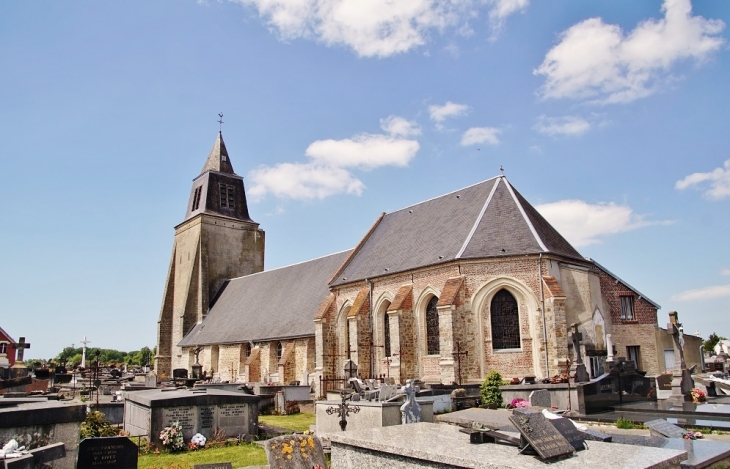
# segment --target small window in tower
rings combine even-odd
[[[234,196],[235,194],[234,190],[234,186],[228,184],[227,189],[227,194],[228,208],[231,209],[235,209],[235,200]]]
[[[219,185],[220,207],[223,208],[227,208],[227,189],[225,184],[220,183]]]
[[[195,189],[193,202],[192,211],[194,211],[198,210],[201,196],[202,186],[200,186]]]

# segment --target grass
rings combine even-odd
[[[253,465],[267,465],[267,460],[264,449],[260,446],[255,444],[242,443],[241,445],[215,448],[207,448],[202,450],[177,453],[163,453],[156,455],[152,453],[140,456],[138,462],[138,469],[192,469],[193,465],[231,462],[233,467],[243,467]]]
[[[620,429],[630,429],[641,428],[638,426],[632,421],[625,419],[621,416],[616,422],[616,427]]]
[[[138,469],[192,469],[193,465],[231,462],[233,467],[242,467],[254,465],[266,465],[267,461],[264,449],[260,445],[243,443],[236,446],[228,446],[177,453],[162,453],[158,455],[152,453],[139,456]],[[269,425],[288,429],[298,432],[308,430],[316,421],[314,413],[302,413],[287,415],[259,415],[259,422]]]
[[[314,425],[316,422],[316,418],[314,413],[299,412],[301,413],[286,415],[259,415],[259,422],[272,426],[280,427],[290,429],[299,432],[310,430],[310,425]]]

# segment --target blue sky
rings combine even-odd
[[[130,350],[153,345],[175,225],[183,220],[192,180],[198,174],[218,132],[217,113],[224,112],[223,135],[236,172],[245,177],[251,216],[266,232],[266,269],[288,265],[354,247],[381,212],[389,212],[491,178],[503,167],[508,178],[584,255],[595,259],[660,305],[659,325],[666,323],[668,311],[677,310],[687,332],[730,334],[730,160],[728,122],[730,99],[729,3],[710,0],[625,1],[433,0],[309,0],[131,1],[119,2],[0,2],[0,196],[5,202],[0,224],[0,325],[16,338],[24,335],[32,345],[27,356],[48,358],[87,336],[94,346]]]

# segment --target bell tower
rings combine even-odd
[[[207,313],[211,301],[226,280],[263,271],[264,265],[265,233],[249,216],[243,179],[234,171],[220,131],[199,177],[194,178],[183,222],[176,226],[172,251],[158,325],[155,371],[160,378],[172,378],[172,369],[190,367],[189,358],[177,344]]]

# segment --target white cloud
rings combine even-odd
[[[352,174],[351,170],[370,170],[384,166],[406,166],[415,155],[420,147],[418,141],[401,138],[401,135],[413,135],[421,132],[414,124],[401,117],[391,116],[381,121],[381,126],[391,135],[369,134],[360,134],[348,139],[336,140],[331,139],[314,141],[304,152],[311,160],[305,163],[282,163],[271,167],[261,166],[252,171],[248,177],[252,184],[248,193],[252,200],[258,200],[269,194],[279,198],[304,199],[321,199],[341,193],[360,195],[366,186]]]
[[[720,275],[730,275],[730,270],[729,268],[725,268],[720,270]]]
[[[551,136],[560,135],[576,135],[581,134],[589,130],[591,126],[590,122],[580,117],[575,116],[549,117],[544,115],[539,117],[533,129],[540,133]]]
[[[705,190],[704,194],[708,199],[719,200],[730,196],[730,158],[724,162],[724,167],[720,167],[716,168],[712,171],[704,173],[694,173],[687,176],[675,183],[675,189],[682,190],[686,189],[690,187],[703,185],[703,183],[709,182],[709,188]]]
[[[725,25],[721,20],[706,19],[700,16],[692,16],[690,0],[665,0],[662,6],[664,18],[647,20],[638,24],[635,29],[627,34],[617,25],[606,24],[599,18],[587,19],[571,27],[561,34],[559,43],[548,52],[543,62],[533,73],[545,76],[546,81],[539,93],[545,98],[559,98],[588,99],[603,103],[629,102],[653,94],[662,82],[670,79],[671,68],[679,61],[691,59],[700,62],[705,61],[725,44],[725,39],[719,36]]]
[[[428,109],[431,120],[439,123],[443,122],[446,118],[455,117],[465,114],[468,110],[470,106],[463,104],[459,104],[448,101],[443,105],[430,105]]]
[[[671,297],[671,300],[676,301],[692,301],[713,299],[726,297],[730,297],[730,285],[718,285],[716,286],[710,286],[702,288],[689,290],[675,295]]]
[[[406,166],[420,148],[417,141],[381,135],[363,134],[350,139],[336,140],[331,139],[316,141],[309,145],[304,153],[318,163],[340,168],[347,167],[354,167],[362,169],[371,169],[386,165],[397,166]]]
[[[431,0],[230,0],[244,5],[253,7],[284,40],[300,38],[314,39],[328,46],[338,46],[343,45],[352,49],[361,57],[386,57],[405,52],[426,44],[433,32],[443,33],[447,28],[453,28],[460,34],[469,29],[468,21],[479,15],[479,10],[485,8],[492,23],[501,26],[509,15],[526,8],[527,0]]]
[[[577,247],[600,243],[604,237],[653,225],[664,225],[672,223],[668,221],[647,221],[644,216],[636,214],[629,206],[609,203],[590,204],[580,200],[564,200],[552,203],[538,205],[534,207],[572,244]]]
[[[380,120],[380,125],[383,130],[392,136],[398,136],[403,137],[416,136],[421,134],[421,131],[418,125],[414,122],[409,121],[402,117],[392,115]]]
[[[487,3],[491,8],[488,14],[489,19],[492,30],[492,35],[491,39],[494,40],[501,31],[507,18],[511,15],[518,12],[524,12],[529,4],[529,0],[487,0]]]
[[[496,145],[500,142],[498,136],[501,132],[501,130],[493,127],[474,127],[467,130],[463,135],[461,141],[461,145],[464,146],[486,143],[492,145]]]
[[[307,199],[321,199],[341,193],[360,195],[365,185],[345,169],[309,163],[283,163],[272,167],[260,167],[252,171],[248,177],[254,182],[248,193],[253,200],[258,200],[267,194],[271,194],[278,198]]]

